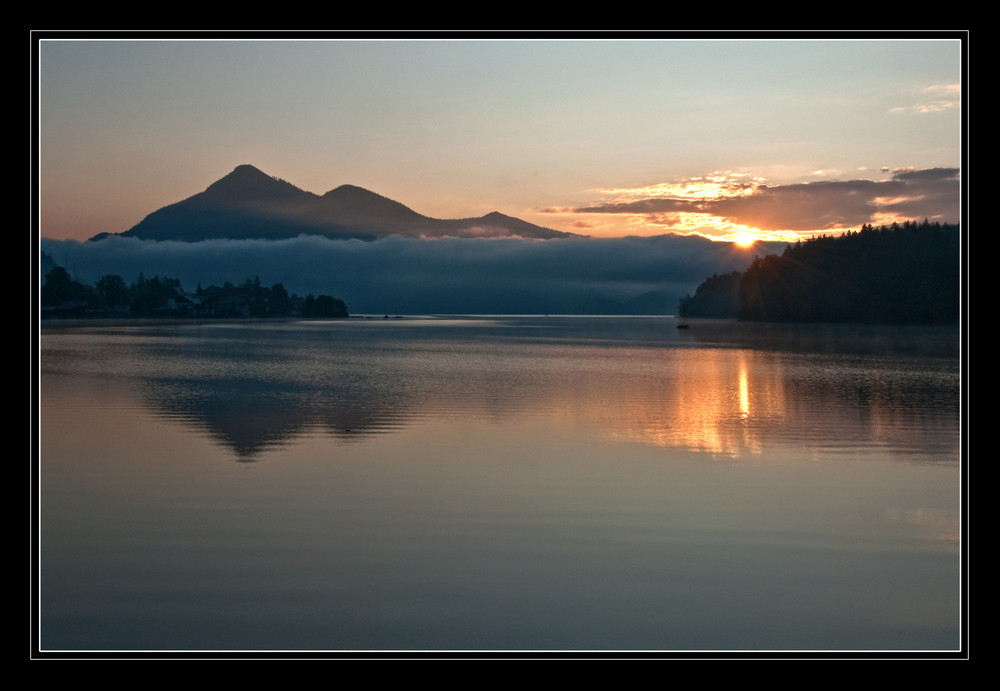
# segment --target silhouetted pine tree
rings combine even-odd
[[[858,232],[847,232],[840,236],[821,236],[786,248],[782,255],[770,255],[755,260],[743,275],[739,290],[740,317],[747,320],[897,323],[941,323],[957,321],[960,307],[960,235],[958,225],[925,222],[909,222],[876,228],[866,224]]]

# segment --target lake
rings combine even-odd
[[[44,325],[40,333],[38,646],[43,651],[954,651],[963,645],[961,386],[957,328],[779,326],[693,319],[685,330],[671,317],[540,317],[485,316],[309,321]]]

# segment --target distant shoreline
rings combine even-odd
[[[155,317],[112,317],[108,318],[48,318],[39,320],[40,329],[89,327],[98,326],[136,326],[159,325],[186,325],[231,323],[235,324],[246,323],[275,323],[295,321],[326,321],[331,319],[342,320],[349,319],[354,317],[327,318],[307,317],[270,317],[226,318],[194,317],[190,318],[178,317],[159,318]]]

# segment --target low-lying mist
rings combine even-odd
[[[158,242],[116,237],[94,242],[40,240],[40,247],[76,280],[93,286],[104,274],[119,274],[128,285],[139,276],[177,278],[188,293],[207,286],[258,278],[263,285],[282,284],[291,295],[327,294],[344,300],[351,314],[391,312],[403,314],[452,313],[538,314],[581,313],[675,314],[678,300],[713,274],[745,269],[755,256],[780,251],[783,245],[760,245],[750,250],[693,236],[662,235],[608,239],[572,238],[553,240],[443,238],[434,240],[388,237],[369,242],[305,236],[287,240],[209,240],[198,242]]]

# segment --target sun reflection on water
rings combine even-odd
[[[746,364],[745,360],[741,359],[739,377],[739,396],[741,416],[744,421],[750,417],[749,382]]]
[[[785,393],[779,374],[758,354],[748,351],[734,358],[732,351],[700,351],[673,371],[666,381],[653,380],[641,385],[644,391],[632,391],[628,397],[629,404],[619,408],[614,425],[605,426],[606,435],[614,440],[636,442],[664,447],[679,447],[703,453],[729,458],[763,453],[765,436],[785,419]]]

